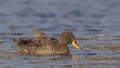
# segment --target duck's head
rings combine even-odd
[[[72,44],[75,48],[80,49],[80,46],[78,45],[72,32],[68,31],[65,31],[61,33],[59,37],[59,44],[65,45],[70,44]]]

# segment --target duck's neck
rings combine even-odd
[[[61,45],[67,45],[67,43],[65,41],[61,40],[59,40],[58,44]]]

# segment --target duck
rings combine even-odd
[[[19,53],[24,54],[39,55],[53,55],[55,54],[60,55],[64,55],[69,54],[69,47],[66,45],[71,44],[75,47],[75,48],[80,49],[82,48],[77,44],[75,37],[71,31],[66,30],[61,33],[58,38],[57,40],[56,38],[47,36],[42,30],[38,29],[34,29],[33,28],[32,33],[36,36],[32,38],[27,37],[15,38],[12,39],[13,43],[15,44],[17,49],[18,49]]]

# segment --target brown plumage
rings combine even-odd
[[[17,39],[13,39],[13,41],[20,52],[24,54],[28,54],[43,55],[58,54],[69,54],[69,47],[68,49],[67,44],[71,43],[72,44],[77,48],[80,49],[80,46],[76,43],[74,35],[73,36],[72,32],[68,31],[65,31],[60,34],[59,39],[58,41],[57,39],[52,37],[48,37],[43,31],[35,29],[35,30],[32,31],[33,33],[36,37],[34,38],[28,38],[26,37]]]

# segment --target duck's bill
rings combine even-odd
[[[74,39],[72,42],[72,44],[75,48],[80,49],[80,47],[76,42]]]

